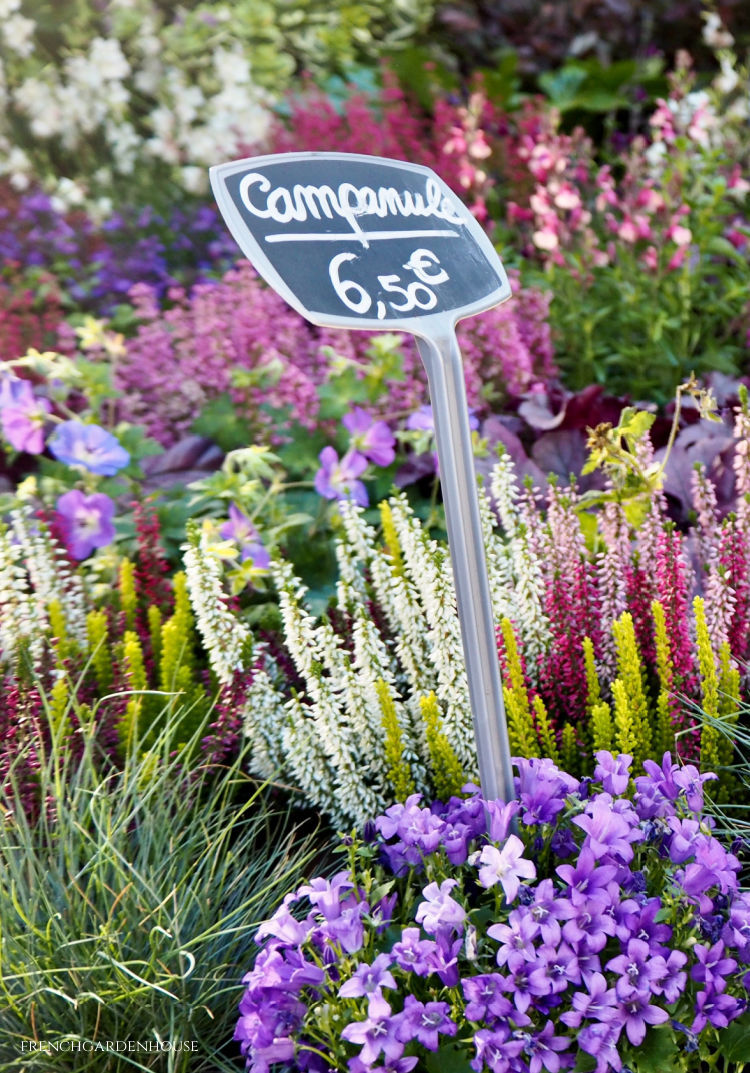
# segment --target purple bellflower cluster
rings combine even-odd
[[[703,783],[715,777],[665,756],[661,765],[647,760],[644,775],[630,779],[631,757],[599,752],[593,779],[575,780],[546,759],[516,759],[516,801],[485,801],[476,787],[466,786],[463,797],[425,807],[417,794],[388,809],[357,838],[343,839],[349,866],[329,879],[318,877],[289,895],[255,935],[261,950],[247,976],[235,1034],[250,1073],[297,1070],[396,1073],[444,1068],[502,1073],[557,1073],[564,1070],[624,1073],[656,1068],[698,1071],[704,1059],[720,1054],[750,1061],[750,1029],[745,1025],[750,975],[750,893],[739,889],[739,860],[716,838],[712,819],[703,813]]]

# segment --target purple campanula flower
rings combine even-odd
[[[0,383],[0,419],[4,436],[14,449],[32,454],[40,454],[44,449],[44,428],[46,417],[51,411],[51,405],[48,399],[35,396],[30,382],[17,378],[4,378]]]
[[[535,879],[536,869],[533,863],[522,856],[525,848],[520,839],[511,833],[501,851],[494,845],[485,845],[477,857],[472,857],[470,862],[480,864],[478,875],[479,882],[486,888],[493,886],[499,882],[502,886],[507,902],[513,902],[517,896],[521,879]]]
[[[410,994],[405,997],[404,1006],[397,1029],[398,1036],[405,1043],[415,1041],[431,1051],[437,1051],[439,1044],[438,1035],[455,1036],[457,1029],[456,1023],[449,1017],[450,1007],[446,1002],[430,1001],[423,1003]]]
[[[482,1073],[486,1066],[494,1073],[508,1073],[519,1068],[513,1060],[523,1052],[524,1040],[511,1038],[509,1029],[503,1025],[499,1025],[492,1029],[482,1029],[475,1034],[474,1038],[477,1054],[471,1062],[472,1069],[477,1073]]]
[[[389,1004],[380,995],[371,995],[369,1001],[366,1021],[348,1023],[341,1031],[341,1037],[349,1042],[361,1045],[360,1058],[366,1065],[372,1065],[382,1052],[387,1061],[400,1058],[404,1051],[404,1046],[397,1036],[398,1019],[392,1016]]]
[[[392,974],[389,970],[391,963],[391,959],[387,954],[383,953],[377,956],[372,964],[360,963],[355,972],[339,989],[339,996],[346,998],[351,998],[374,994],[375,992],[382,993],[382,987],[395,989],[397,985]]]
[[[352,448],[373,463],[380,466],[389,466],[395,459],[395,438],[386,422],[376,420],[362,408],[356,406],[351,412],[344,415],[342,419],[343,424],[350,434]]]
[[[597,762],[594,772],[594,778],[601,782],[605,792],[615,795],[623,794],[627,789],[629,782],[629,769],[633,759],[631,755],[621,754],[615,758],[613,754],[602,750],[595,754]]]
[[[456,879],[446,879],[439,885],[434,882],[427,885],[422,892],[423,900],[418,906],[415,919],[420,923],[429,934],[435,934],[439,928],[446,927],[461,931],[466,915],[466,910],[452,898],[449,892],[458,885]]]
[[[540,935],[540,927],[528,910],[522,911],[515,909],[508,915],[508,922],[493,924],[487,930],[487,935],[497,941],[500,945],[495,957],[498,966],[507,965],[511,973],[522,966],[524,962],[531,962],[535,960],[537,953],[535,941]]]
[[[684,863],[695,854],[697,840],[703,840],[706,836],[701,833],[699,821],[688,818],[682,819],[675,816],[667,817],[666,823],[672,833],[667,839],[668,852],[670,860],[674,863]]]
[[[115,530],[113,520],[115,506],[113,500],[103,493],[85,494],[79,490],[75,489],[65,493],[58,498],[56,505],[57,517],[71,555],[76,559],[82,560],[88,557],[94,549],[108,545],[115,539]]]
[[[391,954],[397,965],[402,969],[413,972],[419,976],[427,976],[432,970],[430,959],[436,949],[436,941],[422,939],[420,929],[415,927],[403,929],[400,940],[394,944]]]
[[[529,1056],[529,1073],[540,1073],[544,1069],[551,1073],[557,1073],[563,1066],[568,1068],[569,1064],[559,1053],[569,1048],[572,1042],[568,1037],[554,1035],[554,1024],[548,1020],[541,1031],[533,1034],[527,1031],[520,1030],[513,1034],[524,1041],[524,1053]]]
[[[598,857],[614,856],[627,863],[633,859],[633,851],[631,843],[642,839],[642,833],[628,822],[626,818],[614,811],[612,799],[609,794],[600,794],[587,803],[585,813],[573,818],[572,822],[583,829],[587,836],[584,846],[588,845]]]
[[[461,985],[466,1003],[464,1014],[466,1019],[478,1023],[506,1019],[513,1015],[516,1020],[519,1016],[502,992],[503,977],[494,973],[462,978]]]
[[[647,1026],[665,1023],[669,1018],[668,1012],[661,1007],[651,1004],[649,994],[632,991],[620,1001],[618,1018],[622,1023],[627,1036],[632,1045],[639,1046],[645,1037]]]
[[[250,519],[233,503],[229,507],[229,519],[220,526],[219,533],[222,539],[234,541],[238,545],[242,562],[252,560],[253,565],[260,570],[267,570],[270,566],[270,554],[263,545],[257,530]]]
[[[489,818],[488,831],[487,831],[490,841],[498,843],[504,841],[508,834],[511,822],[519,809],[519,803],[514,800],[506,803],[498,801],[487,801],[487,813]]]
[[[301,886],[297,892],[299,896],[306,897],[326,919],[332,919],[340,915],[342,908],[341,894],[350,892],[354,887],[346,872],[339,872],[329,881],[321,877],[316,877],[308,884]]]
[[[368,463],[366,458],[358,452],[350,450],[340,460],[334,447],[328,446],[322,449],[319,455],[321,467],[315,474],[314,485],[316,490],[323,498],[339,500],[351,499],[359,506],[366,507],[369,502],[367,491],[362,481],[358,479],[367,468]]]
[[[690,975],[692,979],[707,986],[716,986],[723,977],[736,970],[737,966],[736,959],[724,957],[725,948],[723,942],[719,940],[710,947],[697,943],[693,946],[693,951],[698,963],[691,968]]]
[[[571,889],[571,894],[576,901],[576,894],[586,899],[599,898],[607,905],[611,900],[607,887],[615,880],[617,869],[612,865],[598,865],[594,850],[589,846],[585,845],[581,848],[577,861],[573,864],[565,864],[557,866],[556,872]]]
[[[666,958],[667,974],[661,983],[659,989],[669,1005],[674,1004],[680,997],[684,991],[687,983],[687,974],[684,970],[687,960],[687,955],[681,950],[672,950]]]
[[[513,758],[513,763],[519,773],[516,779],[516,793],[523,812],[523,820],[527,825],[552,823],[565,806],[567,796],[578,790],[579,782],[557,768],[549,758],[540,759]]]
[[[730,1021],[737,1017],[745,1008],[744,1002],[725,993],[726,981],[722,979],[715,984],[697,993],[695,1001],[695,1015],[691,1028],[692,1032],[699,1033],[710,1023],[715,1029],[727,1027]]]
[[[569,1027],[578,1028],[584,1019],[605,1022],[612,1020],[616,1015],[617,1000],[614,988],[608,988],[606,980],[602,973],[596,972],[591,975],[587,983],[587,991],[579,990],[573,993],[571,999],[572,1009],[563,1012],[560,1016],[561,1021]]]
[[[595,897],[576,901],[570,904],[570,918],[563,924],[562,933],[567,942],[582,945],[586,952],[598,954],[606,945],[608,936],[614,935],[615,929],[614,919],[606,912],[606,903]]]
[[[661,982],[668,973],[667,964],[662,956],[653,956],[648,943],[632,937],[628,942],[625,952],[609,960],[606,965],[606,969],[619,975],[616,985],[616,991],[618,998],[627,1000],[634,992],[640,994],[658,990]]]
[[[73,419],[59,424],[48,441],[48,447],[56,459],[69,465],[79,465],[100,476],[112,476],[129,464],[130,455],[114,436],[103,428],[95,424],[85,424],[77,420]]]
[[[695,850],[695,860],[676,872],[675,879],[686,894],[696,900],[702,913],[709,914],[713,906],[711,899],[706,892],[716,886],[724,893],[736,890],[738,885],[737,876],[740,866],[738,859],[727,852],[715,838],[707,837],[704,842],[697,842]]]
[[[452,939],[452,929],[445,927],[440,927],[437,932],[434,948],[427,955],[427,961],[430,971],[436,973],[443,984],[449,987],[456,987],[459,981],[458,958],[463,944],[461,938]]]
[[[577,1036],[577,1041],[580,1048],[594,1057],[597,1061],[595,1073],[611,1073],[612,1069],[618,1073],[624,1068],[617,1044],[621,1028],[612,1021],[608,1020],[604,1022],[596,1022],[585,1026]]]
[[[635,778],[636,793],[635,804],[640,816],[645,819],[655,816],[667,817],[674,814],[677,801],[682,793],[691,812],[699,813],[703,807],[703,782],[718,778],[715,774],[708,773],[702,774],[692,765],[681,766],[672,762],[671,755],[668,751],[663,757],[661,765],[651,760],[645,760],[642,765],[647,775]]]
[[[571,947],[564,941],[556,949],[549,946],[543,947],[540,952],[546,974],[550,982],[551,993],[556,994],[563,992],[572,984],[579,984],[581,980],[581,974],[577,955]]]

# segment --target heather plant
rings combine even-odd
[[[273,0],[250,0],[230,8],[219,2],[192,3],[174,13],[151,0],[112,4],[104,8],[8,0],[3,26],[3,123],[0,134],[4,173],[20,189],[39,177],[71,206],[95,196],[111,206],[112,189],[149,191],[152,179],[163,193],[171,181],[174,190],[207,190],[206,168],[216,161],[245,154],[263,144],[274,102],[302,68],[321,76],[348,68],[356,60],[376,57],[384,47],[397,47],[428,22],[431,6],[412,2],[377,4],[364,0],[354,4],[322,5],[313,0],[299,6],[292,15]]]
[[[497,1073],[538,1073],[573,1068],[600,1072],[678,1070],[690,1073],[713,1067],[740,1069],[749,1058],[747,1002],[749,899],[739,884],[740,861],[713,833],[713,821],[703,811],[703,794],[715,776],[672,761],[668,753],[631,779],[632,756],[598,751],[592,777],[579,781],[547,759],[516,759],[515,801],[484,801],[476,786],[428,806],[415,793],[341,840],[342,868],[300,885],[256,932],[257,954],[244,982],[235,1035],[251,1073],[270,1068],[353,1071],[470,1070]]]
[[[712,486],[700,469],[692,475],[696,523],[684,534],[670,521],[645,432],[651,415],[626,412],[617,430],[597,429],[593,449],[608,455],[609,490],[588,497],[550,483],[543,509],[531,487],[518,488],[509,456],[499,458],[481,502],[511,745],[519,755],[556,757],[582,775],[598,748],[616,748],[641,760],[675,749],[682,757],[719,770],[721,800],[734,793],[732,729],[746,695],[747,627],[747,394],[736,412],[736,511],[719,520]],[[289,781],[338,822],[361,821],[393,800],[396,786],[430,792],[438,780],[476,777],[469,701],[447,549],[422,526],[402,494],[380,504],[381,530],[368,521],[352,487],[339,500],[341,526],[335,548],[339,571],[335,604],[322,618],[313,614],[292,564],[276,558],[269,566],[279,595],[282,652],[261,645],[255,683],[267,691],[263,710],[244,709],[244,725],[259,758],[275,757]],[[241,658],[242,635],[227,643],[233,627],[225,580],[207,540],[193,540],[188,576],[197,622],[209,651]],[[629,485],[634,464],[645,476],[639,497]],[[502,526],[502,535],[493,529],[493,505]]]
[[[63,704],[42,691],[38,721],[44,724],[45,747],[35,753],[33,783],[42,808],[35,814],[28,813],[28,755],[22,749],[2,772],[0,837],[2,960],[0,1016],[0,1069],[9,1073],[19,1070],[113,1071],[127,1069],[218,1073],[235,1069],[229,1002],[250,951],[254,927],[274,908],[286,888],[298,882],[314,848],[309,834],[303,834],[283,800],[245,774],[242,748],[221,768],[194,768],[189,774],[176,750],[184,723],[179,710],[164,710],[158,733],[147,743],[134,735],[118,765],[113,764],[99,733],[100,713],[72,698]],[[206,721],[195,729],[194,749],[208,726]]]
[[[216,432],[226,440],[228,421],[237,429],[232,447],[262,439],[279,442],[297,425],[307,434],[317,429],[320,406],[325,403],[320,419],[324,431],[329,417],[342,417],[342,391],[353,390],[352,402],[365,402],[395,428],[427,401],[426,378],[413,341],[402,336],[396,356],[391,335],[383,342],[378,334],[314,330],[244,263],[226,273],[220,281],[197,285],[189,292],[175,287],[169,294],[170,305],[165,309],[153,287],[138,285],[130,291],[137,328],[125,344],[114,373],[122,417],[144,426],[157,441],[167,446],[192,427],[202,410],[214,406],[198,427],[211,433],[210,412],[217,412]],[[555,370],[553,348],[548,323],[548,298],[537,290],[521,287],[510,302],[460,325],[459,336],[465,360],[467,385],[471,405],[487,412],[491,403],[532,389]],[[369,376],[366,400],[356,382]],[[223,399],[231,400],[230,412],[215,406]],[[336,378],[348,370],[355,371],[345,382]]]

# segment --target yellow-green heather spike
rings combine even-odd
[[[612,631],[616,646],[618,679],[627,698],[627,703],[634,741],[634,751],[621,747],[621,751],[631,753],[637,765],[652,754],[653,739],[650,706],[645,681],[645,673],[637,643],[632,615],[626,611],[612,625]],[[617,714],[614,721],[618,726]],[[617,713],[617,701],[615,707]]]
[[[550,758],[559,766],[561,761],[554,734],[543,699],[538,694],[533,697],[533,704],[541,749],[543,756]]]
[[[66,736],[70,729],[70,725],[68,717],[68,710],[70,702],[70,685],[67,675],[62,673],[55,680],[50,693],[50,720],[54,733]]]
[[[420,706],[425,726],[426,738],[431,761],[434,785],[438,799],[446,801],[452,796],[459,794],[466,780],[462,766],[442,729],[442,719],[436,695],[432,692],[420,698]]]
[[[180,658],[182,663],[193,669],[195,662],[194,652],[195,638],[195,623],[191,607],[186,575],[184,572],[178,572],[173,579],[174,603],[174,612],[172,618],[177,627],[181,644],[181,653]]]
[[[147,688],[147,680],[140,641],[135,631],[126,631],[123,640],[123,660],[126,670],[128,686],[134,694],[127,702],[126,711],[118,727],[120,740],[127,749],[131,747],[133,740],[139,729],[139,721],[143,698],[139,693]]]
[[[574,775],[580,770],[580,751],[577,740],[575,729],[570,723],[566,722],[563,726],[561,734],[561,745],[560,750],[562,765],[565,771]]]
[[[585,670],[587,686],[587,708],[590,712],[600,700],[600,686],[596,670],[593,641],[586,635],[583,640],[583,647]]]
[[[606,702],[599,701],[592,707],[589,719],[593,749],[593,753],[603,750],[610,752],[615,748],[615,728],[613,724],[610,707]]]
[[[126,628],[132,631],[135,627],[137,608],[137,597],[135,583],[134,563],[126,557],[121,560],[118,575],[118,583],[121,609],[124,613]]]
[[[113,671],[108,636],[107,615],[103,610],[93,610],[88,613],[86,620],[88,642],[94,674],[101,692],[105,692],[111,687],[113,680]]]
[[[633,718],[628,695],[622,680],[618,678],[612,682],[612,692],[614,708],[615,741],[618,752],[629,754],[638,762],[645,758],[639,748],[639,744],[635,722]]]
[[[161,653],[162,616],[158,607],[152,604],[147,607],[147,619],[153,663],[156,668],[160,667]]]
[[[383,531],[384,544],[391,559],[391,569],[393,574],[397,576],[404,576],[404,564],[390,505],[387,501],[383,500],[380,504],[381,523]]]
[[[70,642],[64,612],[61,604],[58,600],[54,599],[48,603],[47,611],[52,643],[56,653],[56,661],[59,667],[70,654]]]
[[[381,678],[376,681],[375,686],[382,715],[382,722],[385,734],[384,749],[387,768],[387,777],[394,791],[397,801],[403,801],[416,791],[410,768],[403,756],[403,737],[392,695],[386,682]]]

